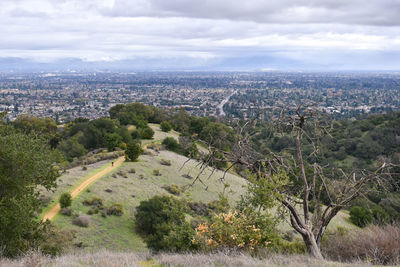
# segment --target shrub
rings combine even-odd
[[[298,239],[292,241],[288,241],[281,238],[277,238],[279,239],[275,239],[273,243],[271,243],[271,249],[276,252],[278,252],[284,254],[302,254],[306,253],[307,249],[303,241]]]
[[[154,169],[153,171],[153,175],[156,176],[161,176],[161,174],[159,170],[158,169]]]
[[[209,209],[210,209],[217,213],[221,213],[226,212],[228,211],[230,207],[228,199],[225,195],[221,194],[219,194],[219,196],[217,200],[213,201],[208,204]]]
[[[39,201],[40,207],[46,207],[50,204],[51,200],[51,197],[43,195],[40,195],[38,199]]]
[[[172,129],[172,125],[167,121],[163,121],[162,123],[161,121],[160,127],[163,132],[168,132]]]
[[[90,217],[86,215],[79,215],[73,222],[74,224],[79,226],[82,227],[88,227],[90,222]]]
[[[170,160],[161,159],[160,163],[161,165],[170,166],[172,165]]]
[[[199,151],[196,144],[194,142],[190,147],[184,150],[184,155],[191,158],[198,158],[199,154]]]
[[[95,196],[90,200],[84,200],[83,203],[84,205],[89,206],[95,206],[99,207],[103,206],[103,199],[100,198],[96,196]]]
[[[64,208],[61,210],[61,214],[67,216],[71,216],[72,214],[72,210],[69,208]]]
[[[355,206],[350,209],[350,220],[356,225],[360,227],[364,227],[369,224],[373,221],[373,216],[372,212],[368,209],[362,207],[356,206]]]
[[[177,140],[172,137],[167,137],[163,140],[162,144],[166,147],[167,150],[175,151],[175,152],[179,151],[180,147],[177,141]]]
[[[154,135],[154,131],[149,127],[147,126],[144,128],[140,129],[141,138],[144,139],[152,139]]]
[[[84,171],[88,170],[87,169],[87,166],[83,166],[82,169]]]
[[[87,214],[90,215],[97,214],[99,212],[99,208],[95,207],[93,207],[89,210],[88,210]]]
[[[107,208],[104,208],[104,206],[101,210],[101,216],[105,218],[108,216],[108,212]]]
[[[136,173],[136,170],[133,168],[131,168],[129,171],[129,173],[134,173],[132,174]]]
[[[120,176],[125,177],[123,178],[128,178],[127,173],[123,171],[119,171],[117,174]]]
[[[353,261],[360,260],[366,260],[375,264],[386,265],[391,264],[395,265],[400,263],[400,229],[399,225],[387,225],[383,227],[371,225],[363,229],[349,232],[336,232],[327,239],[323,240],[322,249],[324,253],[332,260]]]
[[[71,197],[70,193],[63,193],[60,197],[59,201],[60,203],[61,208],[66,208],[70,206],[71,206],[72,201],[72,197]]]
[[[220,213],[213,216],[210,223],[205,223],[201,224],[195,229],[196,233],[192,241],[194,244],[198,244],[202,249],[209,250],[225,248],[238,249],[250,249],[250,251],[259,248],[270,246],[272,240],[276,238],[274,227],[272,225],[271,220],[257,213],[244,213],[230,210],[226,213]]]
[[[128,161],[136,161],[138,158],[143,152],[143,151],[139,143],[137,142],[131,142],[127,144],[127,148],[125,151],[125,156]]]
[[[109,207],[107,209],[107,214],[109,215],[122,216],[123,212],[122,205],[118,203],[115,203],[113,204]]]
[[[161,187],[166,190],[168,192],[174,195],[180,195],[181,191],[179,187],[180,186],[174,185],[165,185]]]
[[[45,241],[40,246],[40,250],[43,254],[52,256],[56,256],[62,254],[66,249],[72,245],[72,242],[75,237],[74,231],[63,229],[62,230],[52,225],[49,225],[46,231],[45,236]],[[34,265],[35,266],[39,266],[42,264]]]
[[[183,204],[178,200],[172,197],[164,196],[155,196],[148,200],[140,202],[140,204],[137,208],[135,216],[135,223],[136,231],[143,235],[146,243],[149,248],[157,251],[160,250],[184,250],[193,247],[191,243],[180,242],[186,240],[190,231],[185,220],[185,216]],[[183,235],[181,240],[178,234],[182,234],[183,232],[187,234]]]
[[[184,174],[181,176],[187,179],[192,179],[194,178],[190,175],[188,174]]]

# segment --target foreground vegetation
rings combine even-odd
[[[214,252],[227,249],[251,255],[256,262],[262,253],[303,253],[307,251],[322,262],[323,256],[337,260],[353,261],[359,259],[377,264],[396,264],[399,258],[398,242],[399,228],[395,223],[399,210],[396,201],[389,202],[397,197],[398,175],[391,176],[390,168],[398,157],[397,115],[378,121],[377,128],[382,128],[389,138],[383,151],[375,151],[372,158],[365,158],[365,154],[351,152],[343,160],[355,163],[341,168],[337,152],[347,148],[342,146],[342,128],[334,126],[334,143],[324,140],[327,123],[306,114],[309,110],[298,110],[295,118],[289,114],[290,121],[281,124],[273,134],[261,137],[263,125],[239,122],[237,128],[251,126],[256,134],[249,138],[243,128],[236,133],[231,126],[216,121],[212,118],[199,118],[190,116],[183,110],[165,111],[135,103],[127,105],[118,105],[110,110],[110,117],[93,120],[77,119],[58,129],[51,120],[23,116],[13,123],[0,125],[2,147],[6,148],[2,156],[2,184],[8,186],[1,195],[2,225],[0,251],[6,257],[17,257],[32,249],[38,249],[50,255],[58,255],[72,247],[91,251],[103,248],[117,251],[144,251],[199,253]],[[84,178],[67,174],[56,180],[58,175],[79,164],[83,175],[95,170],[90,164],[102,159],[111,160],[122,153],[128,161],[121,167],[98,181],[72,201],[68,192]],[[39,222],[40,204],[44,211],[61,199],[63,208],[52,224]],[[364,138],[363,144],[375,141],[380,130],[366,130],[354,143]],[[367,228],[360,230],[345,219],[344,227],[333,227],[334,222],[348,216],[346,209],[352,206],[349,219],[358,226]],[[23,224],[12,220],[13,216],[26,218]],[[353,171],[361,162],[369,168]],[[47,192],[57,184],[61,188],[54,193]],[[281,229],[286,220],[290,221],[290,229]],[[367,204],[359,200],[362,195],[367,196]],[[273,147],[281,141],[281,148]],[[22,179],[16,187],[15,179]],[[353,229],[346,239],[349,227]],[[16,209],[22,203],[24,209]],[[15,195],[6,194],[15,191]]]
[[[278,254],[266,255],[263,257],[253,257],[247,254],[241,253],[227,253],[221,252],[202,254],[204,253],[194,253],[174,254],[164,253],[153,255],[146,253],[118,252],[112,252],[104,250],[99,252],[87,253],[78,252],[66,254],[55,258],[51,258],[35,252],[29,254],[19,259],[14,260],[4,259],[0,259],[0,267],[6,267],[13,266],[17,267],[34,266],[53,266],[57,267],[78,266],[125,267],[141,267],[145,266],[154,267],[176,267],[180,266],[195,267],[199,266],[210,267],[224,266],[229,267],[277,266],[286,266],[301,267],[305,266],[314,267],[324,267],[322,266],[337,267],[372,266],[364,262],[344,263],[313,259],[303,255],[293,255],[291,256]]]

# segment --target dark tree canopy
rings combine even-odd
[[[0,125],[0,182],[1,186],[0,191],[0,249],[5,256],[16,256],[28,250],[39,246],[44,227],[43,223],[37,220],[36,216],[39,208],[39,203],[38,198],[39,194],[38,190],[40,186],[48,190],[53,189],[56,185],[55,181],[58,176],[58,172],[53,165],[54,157],[45,140],[38,138],[34,135],[29,135],[19,132],[8,126]]]

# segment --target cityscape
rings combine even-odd
[[[191,114],[198,116],[216,116],[246,119],[251,118],[260,110],[282,108],[293,109],[299,105],[310,105],[335,118],[356,118],[373,113],[386,113],[400,109],[400,72],[346,72],[332,73],[268,72],[157,72],[122,73],[93,72],[89,73],[66,72],[64,73],[52,72],[50,73],[4,73],[0,75],[0,111],[7,111],[7,119],[12,121],[22,114],[53,118],[59,123],[67,122],[79,117],[93,119],[109,115],[108,111],[113,105],[137,102],[167,109],[183,108]]]

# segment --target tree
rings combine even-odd
[[[233,129],[230,127],[224,124],[215,122],[211,122],[204,127],[199,135],[200,139],[208,143],[212,146],[225,151],[230,149],[231,145],[235,143],[236,139],[235,133]]]
[[[107,147],[108,151],[112,151],[117,147],[119,147],[122,142],[122,138],[119,134],[115,133],[106,133],[104,136],[104,145]]]
[[[163,132],[168,132],[172,129],[172,125],[167,121],[163,121],[162,123],[161,121],[160,127]]]
[[[269,193],[275,195],[277,200],[289,214],[291,227],[301,235],[310,255],[317,258],[322,258],[320,243],[328,225],[340,210],[349,206],[351,202],[375,188],[383,190],[390,180],[389,168],[391,164],[381,162],[374,171],[360,170],[347,173],[340,169],[328,168],[319,165],[320,139],[327,134],[327,128],[326,121],[317,116],[314,110],[300,107],[296,111],[280,117],[275,126],[280,135],[289,135],[295,139],[295,146],[279,153],[269,152],[265,155],[258,154],[252,147],[249,140],[254,132],[254,127],[256,120],[249,121],[239,128],[240,137],[229,152],[220,151],[231,164],[229,168],[240,166],[257,174],[258,179],[266,180],[269,184]],[[289,175],[290,181],[284,186],[280,185],[281,181],[272,178],[278,175]],[[215,155],[215,147],[211,150]],[[219,160],[215,156],[213,160]]]
[[[80,157],[86,154],[87,152],[85,148],[82,144],[80,144],[78,140],[83,136],[83,132],[78,132],[76,135],[60,142],[59,147],[58,145],[58,150],[62,151],[68,160],[71,161],[76,157]]]
[[[140,128],[139,131],[142,139],[152,139],[154,135],[154,131],[148,126],[143,127],[145,128]]]
[[[143,152],[142,147],[141,149],[140,143],[132,141],[133,142],[128,143],[125,152],[125,156],[128,161],[136,161],[138,158]]]
[[[284,155],[278,155],[271,153],[269,158],[265,159],[267,167],[262,177],[268,179],[269,177],[268,172],[272,173],[279,169],[284,170],[295,180],[298,182],[298,187],[295,186],[281,191],[279,198],[280,201],[289,213],[291,226],[301,235],[310,255],[318,258],[322,258],[320,247],[321,240],[329,223],[343,208],[348,207],[351,202],[364,194],[371,189],[370,184],[380,184],[382,187],[388,179],[382,179],[388,168],[387,163],[382,163],[372,173],[365,170],[361,170],[350,173],[346,173],[339,169],[331,169],[331,175],[323,167],[318,164],[319,140],[323,135],[327,134],[326,129],[324,126],[325,121],[320,119],[312,109],[302,109],[300,105],[295,113],[297,115],[289,117],[284,125],[288,127],[296,140],[294,157],[288,157]],[[304,160],[304,151],[307,146],[312,148],[306,156],[310,160]],[[314,213],[309,212],[313,208]]]
[[[56,179],[59,175],[53,164],[54,160],[53,153],[49,148],[45,140],[34,135],[21,133],[15,130],[11,127],[0,123],[0,204],[0,248],[4,256],[11,257],[17,256],[31,249],[37,248],[44,237],[46,227],[46,223],[37,220],[37,215],[40,205],[38,188],[42,187],[49,190],[56,186]]]
[[[194,231],[190,225],[185,220],[185,212],[184,205],[177,199],[173,197],[163,196],[154,196],[148,200],[140,202],[139,206],[137,207],[135,217],[135,227],[138,232],[143,235],[148,247],[156,251],[163,250],[189,250],[193,245],[190,239],[194,236]]]
[[[57,131],[57,126],[55,122],[55,121],[50,118],[46,118],[34,117],[30,115],[24,114],[25,115],[20,115],[14,122],[14,127],[23,131],[27,133],[34,132],[38,134],[49,135],[54,135]]]

